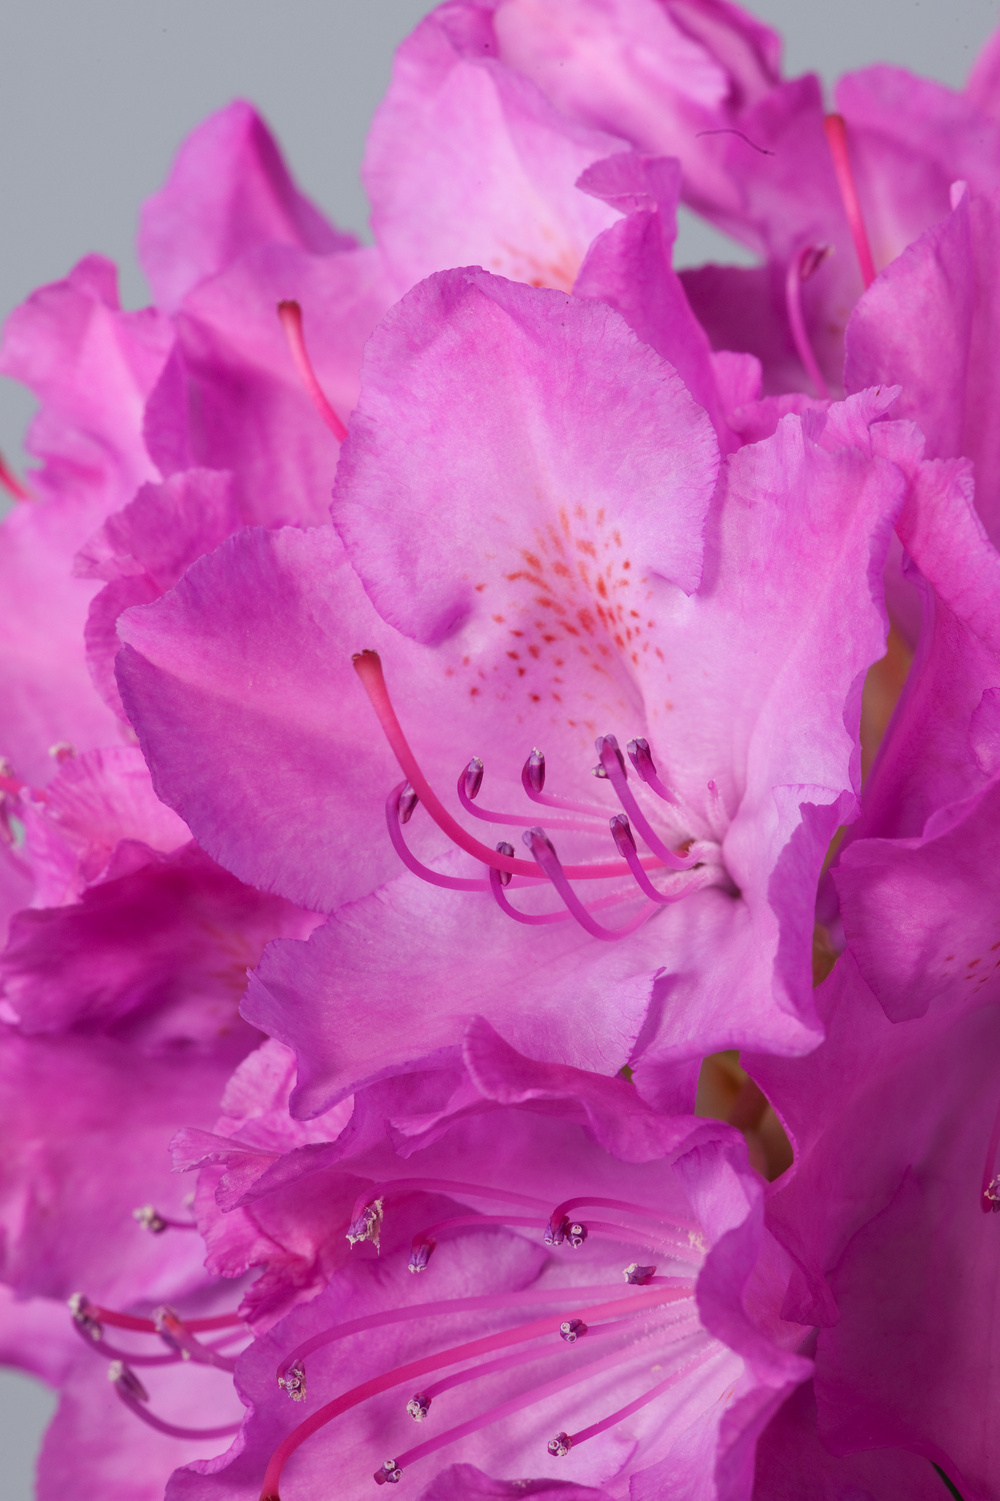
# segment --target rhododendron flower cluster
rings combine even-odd
[[[122,312],[112,265],[94,254],[8,320],[0,366],[38,396],[24,476],[0,464],[10,504],[0,530],[0,790],[1,1356],[61,1392],[37,1468],[39,1501],[351,1501],[395,1485],[419,1501],[887,1501],[1000,1496],[995,1318],[1000,1262],[1000,924],[994,892],[1000,808],[1000,536],[996,248],[1000,238],[1000,32],[960,93],[885,66],[842,79],[829,111],[816,78],[784,79],[777,36],[726,0],[445,0],[402,46],[367,149],[373,244],[337,231],[297,189],[263,120],[237,102],[196,129],[142,215],[139,246],[155,304]],[[751,246],[757,266],[672,267],[679,203]]]

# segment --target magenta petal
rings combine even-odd
[[[138,869],[91,887],[78,904],[20,913],[12,922],[10,942],[0,958],[0,973],[6,997],[26,1033],[55,1032],[71,1027],[121,1034],[146,1047],[168,1048],[216,1045],[228,1034],[234,1051],[251,1042],[236,1016],[247,970],[256,962],[265,943],[282,931],[299,934],[310,926],[296,908],[244,886],[207,859],[194,845],[163,858],[145,850],[147,862]]]
[[[319,417],[301,383],[276,311],[279,300],[292,299],[301,303],[309,350],[323,391],[344,421],[357,400],[361,355],[366,341],[392,299],[382,256],[377,249],[365,247],[320,256],[281,242],[258,246],[189,292],[177,316],[177,352],[146,407],[145,428],[150,450],[165,475],[199,465],[232,472],[236,505],[245,524],[325,524],[340,445]]]
[[[307,198],[296,189],[267,126],[250,104],[238,101],[208,118],[188,137],[178,154],[165,187],[144,204],[140,232],[140,258],[159,307],[174,313],[188,291],[248,251],[273,240],[322,254],[355,246],[354,237],[337,232]]]
[[[364,181],[372,203],[372,227],[401,293],[428,274],[455,265],[477,264],[513,279],[569,291],[590,241],[616,218],[614,211],[578,190],[575,183],[586,166],[622,147],[621,139],[577,123],[558,112],[533,83],[497,62],[487,10],[462,4],[428,16],[397,52],[391,87],[372,124],[364,167]]]
[[[590,531],[611,513],[632,568],[649,570],[691,592],[701,575],[702,525],[719,462],[712,428],[672,370],[636,340],[616,313],[598,303],[518,286],[471,270],[436,276],[409,294],[384,320],[368,349],[365,386],[338,472],[334,520],[377,608],[387,621],[418,640],[436,644],[497,607],[478,585],[520,580],[525,606],[538,587],[531,543],[536,534],[571,532],[576,518]]]
[[[807,1495],[811,1501],[846,1501],[864,1497],[866,1501],[896,1501],[904,1494],[908,1501],[941,1501],[943,1486],[926,1458],[899,1448],[880,1448],[846,1456],[835,1454],[825,1447],[817,1431],[816,1403],[812,1382],[805,1383],[793,1392],[762,1434],[757,1444],[753,1501],[800,1501]]]

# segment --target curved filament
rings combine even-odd
[[[390,746],[405,776],[425,809],[446,835],[459,847],[487,866],[510,874],[537,879],[537,868],[529,861],[499,853],[475,838],[445,809],[424,775],[403,732],[388,694],[379,655],[371,649],[353,655],[353,664]],[[629,873],[623,860],[565,867],[565,875],[571,879],[618,878]]]
[[[797,353],[820,399],[827,400],[831,395],[812,348],[806,328],[801,299],[801,284],[813,274],[832,247],[828,246],[819,247],[807,246],[791,256],[786,276],[785,294],[788,319]]]
[[[597,742],[600,765],[606,778],[610,781],[622,806],[647,846],[667,868],[679,871],[689,869],[697,862],[696,857],[679,856],[665,845],[650,825],[629,787],[617,744],[612,736],[603,736]]]
[[[399,808],[401,796],[409,784],[405,781],[392,790],[386,801],[386,819],[389,836],[398,857],[404,866],[427,883],[447,889],[466,891],[487,891],[490,883],[484,878],[460,878],[447,876],[436,872],[419,861],[411,852],[402,833]]]
[[[305,1440],[329,1422],[375,1395],[434,1370],[527,1342],[545,1333],[558,1332],[562,1323],[585,1314],[594,1319],[655,1308],[670,1300],[670,1293],[656,1291],[647,1297],[641,1292],[633,1298],[618,1298],[608,1303],[547,1316],[527,1324],[469,1341],[445,1351],[413,1360],[361,1383],[323,1406],[286,1436],[273,1453],[267,1467],[261,1492],[261,1501],[278,1501],[280,1477],[288,1458]]]
[[[854,245],[865,289],[869,288],[875,279],[876,272],[848,151],[846,124],[842,115],[834,113],[826,116],[824,120],[824,129],[831,154],[841,197]]]

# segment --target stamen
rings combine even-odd
[[[89,1303],[83,1294],[75,1294],[70,1300],[71,1312],[77,1302],[86,1308],[87,1313],[102,1324],[143,1333],[154,1334],[159,1332],[156,1323],[151,1319],[126,1314]],[[233,1313],[200,1318],[184,1319],[184,1327],[191,1332],[204,1332],[235,1328],[245,1323],[240,1315]]]
[[[430,1316],[436,1318],[450,1314],[482,1311],[493,1312],[510,1307],[558,1302],[579,1297],[583,1291],[595,1297],[620,1293],[620,1284],[604,1284],[585,1287],[535,1288],[508,1293],[480,1295],[462,1299],[444,1300],[392,1309],[332,1326],[299,1345],[287,1356],[278,1371],[279,1386],[297,1365],[304,1373],[304,1360],[317,1349],[357,1333]]]
[[[490,1375],[505,1372],[544,1358],[551,1354],[551,1346],[547,1343],[527,1351],[522,1351],[488,1362],[480,1362],[473,1367],[447,1376],[427,1386],[408,1401],[407,1412],[415,1421],[422,1422],[427,1415],[433,1400],[447,1391]],[[585,1325],[581,1328],[589,1333],[591,1341],[606,1334],[620,1332],[627,1327],[631,1327],[631,1320],[612,1320],[589,1330]]]
[[[586,803],[559,798],[543,792],[545,777],[545,755],[537,747],[532,750],[523,767],[521,775],[522,785],[528,797],[533,801],[544,806],[569,811],[583,813],[595,818],[602,818],[606,816],[606,810]]]
[[[197,1224],[193,1221],[180,1221],[161,1215],[152,1204],[147,1204],[133,1210],[133,1217],[142,1228],[155,1235],[162,1234],[166,1229],[197,1230]]]
[[[17,501],[28,501],[33,499],[32,493],[26,488],[6,462],[2,454],[0,454],[0,486],[8,492]]]
[[[665,801],[677,806],[678,800],[657,775],[655,766],[647,740],[643,737],[636,737],[629,741],[626,748],[631,763],[641,781]]]
[[[833,247],[828,245],[816,246],[809,245],[793,254],[788,266],[785,289],[787,314],[794,344],[801,361],[820,399],[829,399],[830,393],[813,351],[806,328],[801,304],[801,284],[812,276]]]
[[[302,1360],[295,1360],[284,1373],[278,1376],[278,1386],[284,1390],[293,1401],[305,1401],[307,1389],[305,1368]]]
[[[622,1271],[626,1282],[632,1285],[646,1285],[651,1282],[656,1272],[656,1266],[632,1263]]]
[[[865,289],[873,283],[876,273],[856,185],[851,166],[847,142],[846,123],[840,114],[832,113],[824,118],[824,128],[832,158],[842,201],[854,244]]]
[[[610,781],[623,807],[648,847],[668,868],[676,870],[688,870],[697,862],[695,857],[680,857],[667,847],[651,827],[628,786],[623,757],[614,736],[607,735],[598,737],[595,743],[599,758],[599,772]]]
[[[559,1227],[565,1224],[570,1213],[574,1210],[584,1206],[612,1210],[665,1224],[674,1230],[681,1228],[692,1230],[695,1226],[661,1214],[654,1210],[631,1202],[601,1197],[581,1196],[570,1199],[556,1206],[549,1218],[549,1230],[554,1235]]]
[[[402,730],[388,694],[379,655],[371,649],[353,655],[352,661],[388,741],[408,782],[431,817],[456,845],[490,868],[537,880],[537,870],[530,862],[498,853],[470,835],[444,807],[425,778]],[[566,867],[565,874],[569,879],[617,878],[628,873],[628,866],[616,861]]]
[[[437,1242],[437,1235],[447,1229],[468,1226],[495,1225],[537,1228],[538,1218],[504,1215],[485,1215],[473,1213],[449,1218],[436,1223],[413,1237],[408,1269],[412,1273],[420,1273],[426,1269]]]
[[[639,888],[649,900],[662,905],[674,904],[702,886],[704,881],[689,882],[671,892],[661,892],[652,883],[642,866],[627,815],[620,813],[613,816],[609,823],[616,846],[624,858]]]
[[[472,816],[486,822],[515,826],[524,829],[525,815],[508,814],[475,806],[474,800],[478,795],[483,779],[484,766],[480,758],[474,756],[460,775],[457,786],[458,795],[464,809]],[[579,831],[594,832],[594,822],[575,819],[554,818],[547,821],[547,826]],[[596,816],[603,817],[602,813],[595,810]]]
[[[587,1226],[563,1216],[558,1219],[553,1215],[546,1226],[543,1237],[546,1246],[559,1246],[565,1243],[574,1249],[581,1249],[588,1237]]]
[[[998,1170],[997,1156],[1000,1145],[1000,1107],[998,1107],[987,1149],[981,1186],[980,1203],[982,1211],[987,1214],[1000,1212],[1000,1170]]]
[[[664,1290],[651,1293],[637,1293],[631,1297],[573,1311],[569,1314],[554,1314],[514,1328],[476,1339],[437,1354],[422,1357],[365,1381],[322,1407],[288,1434],[275,1450],[267,1467],[261,1493],[261,1501],[279,1501],[280,1476],[290,1455],[310,1436],[333,1419],[371,1397],[434,1370],[529,1341],[540,1335],[559,1330],[563,1322],[585,1313],[595,1319],[650,1310],[672,1300],[672,1292]],[[521,1407],[533,1400],[530,1395],[517,1400]],[[437,1448],[442,1440],[435,1440],[430,1446]],[[586,1289],[576,1288],[577,1296]],[[438,1311],[441,1305],[428,1305]]]
[[[372,1242],[377,1252],[380,1251],[380,1235],[383,1217],[384,1197],[379,1197],[356,1208],[345,1236],[351,1246],[361,1242]]]
[[[425,865],[412,854],[402,835],[400,825],[408,821],[419,802],[408,783],[402,783],[389,794],[386,803],[386,820],[390,839],[397,855],[406,868],[426,882],[446,889],[484,891],[488,889],[488,882],[481,878],[459,878],[442,875]]]
[[[301,308],[297,301],[285,300],[278,303],[278,315],[284,329],[295,365],[301,381],[321,418],[340,443],[348,436],[347,429],[329,402],[322,390],[307,352],[304,336]]]
[[[73,1322],[80,1332],[93,1341],[101,1341],[103,1334],[103,1326],[98,1316],[98,1311],[82,1293],[74,1293],[67,1300]]]
[[[233,1372],[236,1364],[235,1358],[220,1355],[216,1350],[201,1343],[192,1335],[174,1311],[164,1304],[154,1312],[153,1319],[161,1339],[183,1359]]]
[[[597,923],[575,893],[568,879],[569,869],[561,866],[553,846],[540,827],[526,830],[522,838],[534,856],[538,865],[549,878],[570,913],[590,935],[603,941],[614,941],[633,932],[650,918],[656,909],[650,905],[628,922],[615,929],[608,929]],[[529,920],[525,914],[515,913],[519,921]],[[498,899],[502,895],[494,884],[493,895]],[[514,911],[504,899],[504,910]]]
[[[622,1421],[655,1400],[679,1381],[684,1376],[705,1363],[712,1357],[703,1353],[673,1373],[644,1394],[599,1421],[575,1434],[560,1433],[548,1444],[548,1452],[558,1457],[566,1454],[571,1449]]]
[[[610,1356],[581,1365],[566,1375],[534,1388],[427,1441],[400,1455],[393,1462],[396,1481],[404,1468],[440,1448],[451,1444],[528,1406],[532,1405],[595,1376],[599,1371],[615,1366],[621,1359],[621,1351]],[[381,1483],[377,1472],[374,1477],[377,1483]],[[643,1337],[647,1337],[648,1331],[644,1331]]]
[[[572,1344],[588,1332],[588,1326],[580,1318],[575,1318],[562,1322],[559,1331],[561,1338],[567,1343]]]
[[[148,1394],[135,1374],[128,1365],[121,1361],[113,1361],[109,1367],[108,1376],[124,1405],[149,1426],[169,1436],[185,1439],[207,1440],[233,1436],[240,1430],[241,1422],[202,1429],[183,1427],[166,1422],[148,1410],[145,1405],[149,1400]]]

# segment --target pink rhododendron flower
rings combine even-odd
[[[193,568],[171,596],[127,615],[118,679],[162,795],[181,811],[208,851],[243,878],[323,910],[350,901],[306,952],[274,950],[245,1013],[298,1051],[302,1071],[296,1109],[312,1114],[384,1067],[454,1039],[454,1017],[482,1009],[525,1052],[612,1071],[640,1055],[672,1065],[735,1039],[795,1050],[813,1045],[809,979],[814,881],[835,828],[853,809],[857,757],[847,725],[858,712],[861,678],[884,640],[877,569],[903,485],[901,470],[872,456],[868,428],[887,400],[856,401],[807,425],[789,415],[771,438],[730,458],[720,476],[714,432],[671,370],[604,305],[462,272],[430,279],[389,314],[370,344],[363,390],[338,472],[333,514],[346,553],[328,532],[249,534]],[[459,775],[459,799],[432,816],[476,863],[450,856],[439,833],[424,828],[410,853],[397,792],[389,800],[390,843],[378,830],[397,776],[348,660],[362,645],[382,652],[391,702],[372,659],[367,684],[393,752],[423,802]],[[507,890],[489,871],[548,881],[569,912]],[[765,547],[784,581],[780,599],[751,585],[748,565]],[[540,834],[519,858],[501,839],[536,822],[564,852],[565,874]],[[573,798],[553,803],[541,784],[546,767]],[[431,885],[406,876],[359,904],[399,868],[400,858]],[[467,831],[476,815],[495,827],[484,841]],[[610,734],[631,745],[632,780]],[[595,735],[603,788],[590,780]],[[406,750],[392,703],[415,746]],[[372,944],[390,922],[394,941]],[[792,703],[799,729],[784,732]]]
[[[275,1324],[240,1360],[236,1381],[250,1410],[244,1432],[226,1461],[192,1465],[171,1483],[170,1497],[309,1495],[336,1455],[341,1493],[366,1495],[373,1478],[395,1482],[413,1466],[427,1486],[443,1463],[449,1485],[471,1464],[473,1493],[490,1494],[486,1478],[534,1473],[615,1495],[658,1496],[668,1476],[700,1476],[700,1495],[749,1495],[753,1436],[785,1392],[810,1369],[793,1350],[805,1331],[778,1316],[789,1267],[761,1223],[761,1187],[747,1167],[743,1143],[725,1126],[657,1115],[638,1098],[632,1085],[522,1058],[479,1022],[447,1060],[439,1056],[355,1103],[355,1122],[327,1147],[306,1144],[262,1168],[254,1122],[212,1149],[227,1165],[223,1202],[252,1217],[291,1202],[289,1191],[340,1246],[340,1264],[322,1294]]]
[[[114,1501],[309,1501],[403,1483],[424,1501],[792,1501],[994,1496],[992,1325],[1000,1154],[993,1009],[1000,950],[992,877],[1000,811],[1000,589],[992,331],[1000,41],[988,43],[963,94],[883,66],[842,79],[829,117],[815,77],[783,81],[777,35],[725,0],[445,0],[403,44],[365,156],[375,244],[341,233],[301,194],[253,107],[235,102],[194,131],[142,216],[140,251],[155,307],[123,313],[109,263],[93,255],[14,313],[0,364],[39,396],[27,481],[0,470],[17,503],[0,530],[7,608],[0,634],[0,1125],[0,1357],[59,1386],[62,1401],[39,1462],[40,1501],[86,1492]],[[672,269],[680,200],[757,250],[757,268]]]

